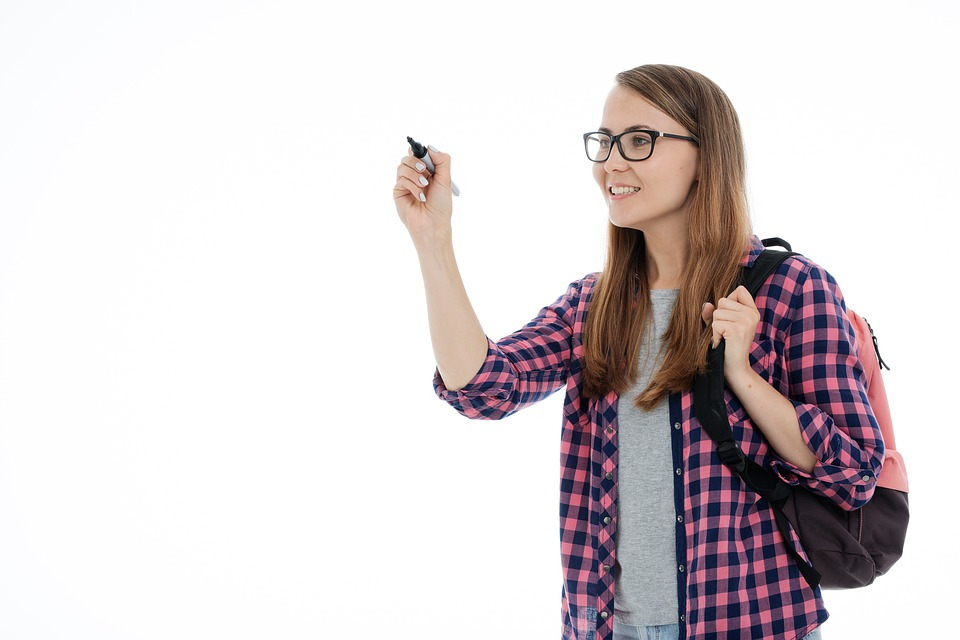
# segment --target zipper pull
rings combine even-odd
[[[879,363],[881,367],[885,367],[889,371],[890,367],[886,365],[881,356],[879,350],[877,337],[876,337],[872,328],[865,318],[863,318],[865,323],[867,323],[869,329],[871,334],[873,343],[877,357]]]

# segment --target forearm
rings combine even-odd
[[[743,372],[726,377],[726,382],[731,392],[739,399],[754,425],[758,427],[770,445],[781,458],[809,472],[813,470],[817,457],[807,445],[802,435],[795,407],[791,402],[752,369],[748,368]]]
[[[430,331],[438,370],[447,389],[454,390],[461,388],[477,374],[487,355],[487,338],[468,298],[450,242],[440,242],[426,247],[418,247],[418,251],[426,295]]]

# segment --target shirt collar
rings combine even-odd
[[[751,234],[748,240],[747,246],[740,261],[740,266],[750,268],[755,261],[765,248],[763,244],[757,235]]]

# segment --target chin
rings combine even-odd
[[[635,212],[614,211],[612,206],[608,217],[611,223],[617,227],[628,228],[636,228],[644,223],[647,219],[644,215],[639,215]]]

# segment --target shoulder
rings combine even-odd
[[[589,300],[602,272],[598,271],[589,273],[578,281],[582,297],[587,301]]]
[[[552,313],[565,318],[572,324],[575,319],[588,304],[595,284],[600,272],[592,272],[581,278],[571,281],[567,286],[566,290],[550,304],[541,309],[541,314]]]
[[[783,296],[779,294],[789,294],[794,292],[808,281],[817,282],[822,281],[835,285],[836,281],[830,273],[819,264],[802,254],[796,253],[785,258],[772,275],[767,277],[767,283],[773,285],[778,298]],[[754,234],[749,237],[740,265],[746,267],[752,267],[764,252],[766,248],[763,242]],[[773,246],[788,246],[781,242],[772,242]]]
[[[797,254],[786,258],[758,291],[757,301],[774,312],[768,319],[782,331],[795,320],[825,313],[835,314],[847,312],[841,290],[834,276],[822,265],[803,255]]]

